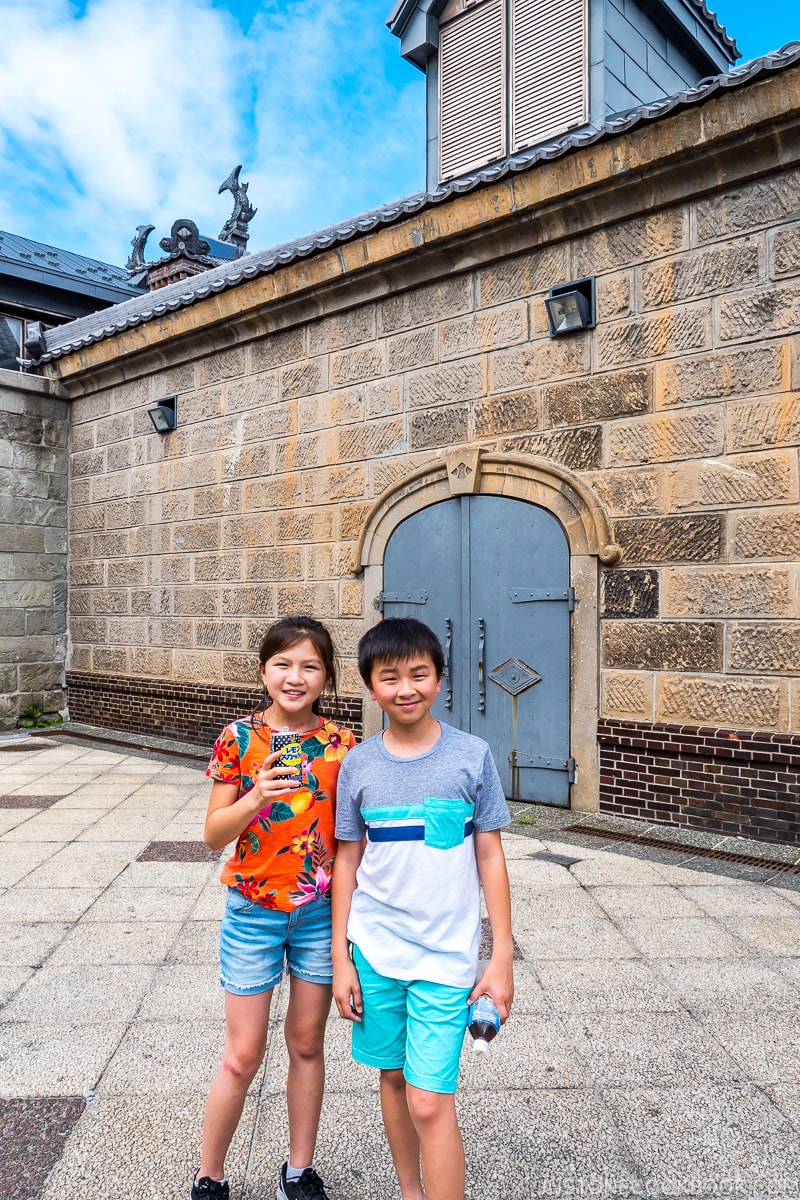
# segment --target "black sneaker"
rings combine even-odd
[[[229,1200],[229,1186],[227,1180],[223,1181],[214,1180],[209,1177],[203,1177],[193,1181],[191,1192],[191,1200]]]
[[[287,1169],[288,1163],[284,1163],[281,1169],[279,1184],[276,1193],[276,1200],[329,1200],[322,1181],[313,1166],[307,1167],[302,1173],[298,1180],[291,1181],[287,1180]]]

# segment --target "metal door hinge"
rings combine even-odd
[[[568,602],[568,611],[574,611],[575,599],[575,589],[571,587],[564,589],[532,589],[515,587],[510,590],[510,601],[514,604],[555,601]]]
[[[416,591],[394,592],[387,592],[381,591],[378,596],[378,608],[383,613],[386,603],[397,603],[406,604],[423,605],[427,602],[428,596],[428,592],[424,590]]]

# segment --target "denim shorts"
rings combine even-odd
[[[237,888],[229,887],[220,934],[220,983],[226,991],[236,995],[252,995],[271,990],[282,978],[285,963],[289,974],[316,984],[329,985],[332,979],[331,944],[331,907],[329,899],[319,899],[300,906],[290,912],[269,909],[248,899]]]
[[[352,1023],[352,1054],[355,1061],[384,1070],[402,1069],[405,1080],[419,1089],[442,1094],[453,1094],[457,1087],[461,1050],[467,1025],[469,987],[457,987],[423,980],[407,981],[377,974],[354,944],[353,957],[359,976],[363,1006],[362,1021]]]

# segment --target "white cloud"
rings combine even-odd
[[[422,186],[423,143],[421,89],[399,67],[399,46],[383,27],[382,7],[351,0],[269,0],[260,6],[246,37],[233,15],[234,0],[89,0],[81,16],[69,0],[0,0],[0,174],[7,182],[0,199],[0,227],[115,262],[124,262],[135,226],[143,221],[157,225],[147,251],[157,253],[157,241],[179,216],[194,219],[205,233],[216,235],[230,211],[230,196],[217,196],[218,185],[240,161],[258,214],[251,229],[251,249],[300,234]],[[397,77],[387,79],[387,63]]]

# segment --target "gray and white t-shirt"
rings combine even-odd
[[[347,753],[337,780],[336,838],[353,841],[368,837],[351,906],[348,935],[378,973],[399,979],[420,979],[468,987],[476,978],[480,937],[480,889],[472,832],[498,829],[509,823],[510,815],[489,746],[480,739],[441,722],[441,737],[429,751],[412,758],[397,757],[386,750],[380,733]]]

